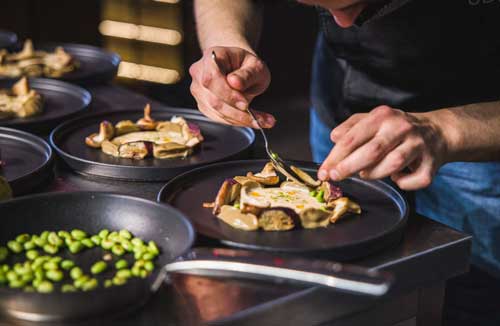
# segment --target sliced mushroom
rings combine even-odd
[[[245,176],[235,176],[233,179],[237,182],[242,185],[247,182],[252,181],[256,182],[254,181],[256,180],[253,180]]]
[[[27,95],[21,97],[21,102],[18,108],[15,109],[15,113],[17,117],[24,118],[36,115],[43,111],[43,100],[40,94],[31,89]]]
[[[123,158],[140,159],[142,159],[146,157],[149,153],[148,147],[145,143],[145,142],[140,141],[142,142],[137,142],[127,143],[119,146],[119,156]]]
[[[112,139],[112,138],[114,134],[114,129],[113,125],[109,122],[108,121],[104,121],[100,123],[99,133],[95,133],[90,135],[85,139],[85,143],[89,146],[95,148],[100,148],[103,141]]]
[[[340,187],[336,186],[333,182],[329,181],[323,181],[318,189],[323,191],[324,195],[323,196],[324,200],[327,204],[328,207],[332,207],[335,206],[332,202],[343,196],[343,193]]]
[[[171,142],[164,144],[153,144],[153,157],[162,159],[176,157],[186,157],[191,151],[191,149],[181,144]]]
[[[287,178],[287,180],[292,181],[298,183],[303,183],[303,181],[296,178],[285,170],[285,168],[279,164],[273,164],[273,165],[276,170]]]
[[[180,124],[169,121],[161,121],[163,122],[158,122],[156,126],[156,130],[159,131],[168,132],[173,133],[182,134],[182,127]]]
[[[278,184],[280,180],[272,163],[268,162],[265,166],[262,171],[256,174],[251,173],[253,172],[248,172],[247,174],[247,178],[265,185],[274,185]]]
[[[141,128],[134,123],[133,121],[129,120],[122,120],[124,121],[119,121],[115,126],[115,132],[116,136],[124,135],[124,134],[141,131]]]
[[[101,144],[101,150],[105,153],[112,156],[116,157],[120,157],[119,148],[119,146],[115,145],[115,144],[108,140],[104,140]]]
[[[213,210],[213,215],[218,215],[222,206],[225,205],[230,204],[233,196],[236,191],[231,188],[236,187],[240,187],[240,185],[233,179],[226,179],[221,186],[218,192],[214,203],[215,203]]]
[[[269,200],[267,199],[258,192],[258,189],[263,187],[258,182],[254,181],[248,181],[243,184],[241,188],[240,199],[240,205],[248,205],[257,207],[262,208],[266,208],[270,206]]]
[[[223,205],[220,209],[220,211],[217,217],[226,223],[235,228],[247,231],[253,231],[258,229],[258,220],[256,216],[252,214],[247,214],[243,213],[238,209],[232,206],[228,205]]]
[[[310,229],[321,227],[327,227],[330,222],[330,212],[319,209],[313,208],[308,208],[304,210],[299,214],[303,228]]]
[[[278,209],[265,209],[260,215],[258,219],[259,228],[260,227],[266,231],[285,231],[293,229],[295,225],[293,220],[291,216],[287,214],[286,210]]]
[[[330,223],[334,223],[348,212],[357,214],[361,214],[361,209],[359,205],[355,202],[351,200],[347,197],[342,197],[333,201],[332,204],[334,205],[334,209],[332,214],[330,217]]]
[[[17,96],[26,95],[28,95],[30,91],[30,88],[28,80],[26,77],[23,77],[13,85],[11,89],[12,93],[13,94]]]
[[[290,168],[305,184],[311,187],[318,187],[321,183],[321,181],[317,180],[316,180],[310,176],[310,175],[299,168],[295,166],[292,165]]]
[[[149,103],[145,106],[144,110],[144,114],[143,118],[139,119],[136,123],[142,130],[155,130],[156,128],[157,122],[153,119],[151,117],[151,107]]]
[[[7,56],[7,60],[12,61],[18,61],[27,59],[32,58],[35,54],[35,53],[32,41],[30,39],[26,39],[23,45],[23,49],[19,52],[11,54]]]

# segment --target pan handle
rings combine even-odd
[[[299,258],[283,258],[261,253],[241,250],[198,248],[177,260],[166,265],[165,269],[167,273],[179,273],[223,277],[240,277],[279,282],[285,281],[323,287],[361,295],[381,296],[387,293],[393,281],[392,275],[386,273],[355,266],[320,260],[311,260]]]

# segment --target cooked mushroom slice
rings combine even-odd
[[[156,128],[157,131],[169,132],[171,133],[182,134],[182,126],[179,124],[169,121],[164,121],[157,123]]]
[[[165,132],[149,131],[137,131],[139,132],[134,132],[126,134],[116,137],[112,140],[116,145],[120,145],[132,142],[137,142],[142,141],[151,142],[157,144],[162,144],[171,143],[172,141]]]
[[[259,228],[260,227],[266,231],[285,231],[290,230],[294,228],[294,223],[292,217],[287,214],[285,210],[279,209],[265,209],[260,215],[258,219]]]
[[[251,181],[255,181],[245,176],[235,176],[233,179],[237,182],[242,185],[247,182]]]
[[[240,185],[233,179],[226,179],[221,186],[217,194],[215,201],[213,212],[214,215],[218,215],[222,206],[225,205],[230,204],[232,198],[237,191],[232,189],[234,187],[238,187],[239,189]]]
[[[256,216],[252,214],[247,214],[243,213],[238,209],[232,206],[228,205],[223,205],[220,210],[220,212],[217,217],[226,223],[235,228],[240,229],[247,231],[253,231],[258,229],[258,220]]]
[[[120,146],[119,147],[119,156],[123,158],[140,159],[142,159],[146,157],[149,153],[148,146],[144,143],[146,142],[133,142],[131,143],[124,144]]]
[[[286,171],[281,165],[277,164],[273,164],[273,165],[276,170],[287,178],[287,180],[302,184],[303,182],[303,181],[296,178]]]
[[[242,185],[240,196],[240,205],[248,205],[257,207],[262,208],[266,208],[270,206],[270,201],[255,190],[263,187],[256,181],[248,181]]]
[[[333,201],[343,196],[343,194],[341,188],[337,186],[330,181],[323,181],[318,189],[318,190],[323,191],[323,196],[324,200],[327,204],[328,207],[332,207],[334,206]]]
[[[299,214],[303,228],[310,229],[321,227],[327,227],[330,222],[330,212],[319,209],[313,208],[308,208],[304,210]]]
[[[347,197],[341,197],[332,202],[333,206],[334,204],[334,209],[332,214],[330,217],[330,223],[334,223],[340,218],[348,212],[357,214],[361,214],[361,209],[359,205],[355,202],[351,200]]]
[[[43,105],[43,101],[41,95],[37,93],[32,89],[27,95],[22,97],[19,107],[15,109],[15,113],[17,117],[24,118],[33,116],[38,114],[42,112]]]
[[[268,162],[270,163],[267,163],[262,171],[256,174],[251,173],[253,172],[248,172],[247,174],[247,178],[265,185],[274,185],[278,184],[280,180],[272,163]]]
[[[11,89],[13,94],[17,96],[26,95],[30,92],[30,88],[28,80],[26,77],[23,77],[13,85]]]
[[[24,43],[23,48],[20,52],[14,53],[7,56],[7,60],[10,61],[18,61],[27,59],[32,58],[35,54],[35,53],[32,41],[30,39],[26,39]]]
[[[136,123],[142,130],[155,130],[157,123],[156,121],[151,118],[151,107],[149,103],[145,106],[144,111],[144,117],[138,120]]]
[[[107,121],[103,121],[100,125],[99,133],[95,133],[90,135],[85,139],[85,143],[89,146],[95,148],[100,148],[103,141],[105,140],[109,140],[113,137],[114,133],[114,129],[113,125],[109,122]]]
[[[119,146],[115,145],[115,144],[108,140],[104,140],[101,144],[101,150],[106,154],[116,157],[120,157],[119,148]]]
[[[164,159],[165,158],[180,157],[184,157],[188,155],[191,150],[191,149],[183,145],[177,143],[169,142],[171,143],[161,144],[154,144],[153,147],[153,156],[156,158]]]
[[[299,168],[295,166],[292,165],[290,168],[305,184],[311,187],[318,187],[321,183],[321,181],[317,180],[316,180],[310,176],[310,175]]]
[[[141,130],[142,129],[133,122],[134,121],[128,120],[122,120],[124,121],[119,121],[115,126],[115,132],[116,136],[118,136],[123,135],[128,133],[137,132]]]

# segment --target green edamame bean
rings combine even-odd
[[[120,259],[122,260],[118,260],[115,264],[115,267],[117,270],[124,269],[128,267],[128,262],[124,259]]]
[[[142,278],[146,278],[149,274],[148,271],[144,270],[140,270],[140,274],[138,275]]]
[[[30,239],[30,235],[25,233],[23,234],[21,234],[16,237],[15,241],[21,244],[22,244],[29,240]]]
[[[134,266],[136,266],[140,268],[144,267],[145,263],[145,261],[143,260],[137,260],[134,264]]]
[[[45,240],[47,240],[48,236],[50,232],[48,231],[44,231],[40,234],[40,238],[41,238]]]
[[[25,286],[25,282],[19,279],[18,280],[14,280],[9,282],[9,287],[12,288],[21,288]]]
[[[3,284],[7,282],[7,278],[5,274],[4,273],[0,273],[0,284]]]
[[[33,260],[37,258],[39,256],[39,252],[38,251],[33,249],[34,250],[29,250],[26,252],[26,256],[29,260]]]
[[[99,261],[95,263],[91,266],[91,273],[94,274],[99,274],[103,272],[107,269],[107,263],[103,261]]]
[[[10,266],[6,264],[0,266],[0,270],[5,273],[9,271],[10,270]]]
[[[61,281],[64,277],[63,272],[59,270],[48,270],[45,275],[47,279],[48,279],[52,281],[57,282]]]
[[[23,247],[22,246],[19,242],[11,240],[7,243],[7,247],[13,252],[17,254],[23,251]]]
[[[16,264],[14,267],[14,271],[20,276],[26,273],[30,272],[30,267],[25,266],[20,264]]]
[[[84,249],[84,245],[81,242],[77,241],[72,243],[69,246],[69,251],[73,254],[75,254],[79,252]]]
[[[148,271],[148,272],[152,272],[154,269],[154,263],[151,261],[146,261],[144,265],[144,269]]]
[[[107,280],[104,281],[104,287],[107,288],[111,287],[113,284],[112,280],[107,279]]]
[[[48,270],[57,270],[59,268],[58,264],[52,261],[48,261],[43,264],[43,269]]]
[[[118,232],[114,231],[110,233],[107,237],[107,239],[112,241],[115,242],[119,242],[120,240],[118,234]]]
[[[157,254],[158,256],[160,252],[158,247],[154,241],[149,241],[148,244],[148,248],[150,252],[156,256]]]
[[[105,239],[106,239],[110,232],[108,231],[110,230],[104,229],[102,230],[98,233],[98,235],[99,237],[104,240]]]
[[[10,282],[16,280],[20,279],[19,278],[18,274],[15,271],[11,270],[13,271],[9,271],[5,274],[8,281]]]
[[[48,239],[49,244],[51,244],[54,246],[59,247],[63,245],[64,244],[64,240],[59,237],[56,232],[50,232],[47,241]]]
[[[66,246],[69,248],[70,245],[76,242],[80,242],[79,241],[72,239],[74,238],[68,237],[70,238],[65,238],[64,241]]]
[[[101,247],[105,250],[108,250],[112,248],[114,244],[114,242],[108,239],[103,239],[101,243]]]
[[[83,231],[78,229],[75,229],[71,231],[71,235],[74,239],[79,240],[81,240],[87,237],[87,233]]]
[[[101,237],[97,236],[99,235],[95,235],[90,238],[90,239],[94,244],[98,246],[100,245],[102,240]]]
[[[0,246],[0,262],[4,261],[8,256],[8,250],[7,248],[2,246],[1,248]]]
[[[83,272],[81,268],[79,267],[73,267],[70,272],[70,277],[74,280],[76,280],[83,276]]]
[[[112,280],[113,285],[114,285],[118,286],[123,285],[125,284],[127,280],[125,279],[120,278],[116,277],[115,276]]]
[[[121,245],[115,244],[111,249],[112,253],[118,256],[123,256],[121,255],[125,254],[125,250]]]
[[[45,273],[43,269],[41,268],[39,268],[34,271],[34,275],[35,279],[42,280],[45,278]]]
[[[143,240],[139,238],[136,237],[132,239],[131,242],[134,246],[139,247],[144,245]]]
[[[35,249],[36,247],[36,245],[34,241],[32,240],[30,240],[28,241],[23,244],[24,250],[28,251],[29,250]]]
[[[96,288],[98,286],[98,282],[97,279],[93,278],[87,281],[82,284],[81,289],[84,291],[89,291]]]
[[[127,230],[123,229],[119,231],[119,235],[121,238],[129,240],[132,239],[132,234]]]
[[[58,264],[63,260],[62,257],[58,256],[54,256],[56,257],[52,257],[48,260],[57,264]]]
[[[95,246],[94,242],[90,241],[92,240],[87,238],[82,240],[81,239],[81,243],[86,247],[89,248],[93,248]]]
[[[77,288],[81,288],[85,282],[87,282],[90,278],[90,277],[86,275],[82,275],[82,276],[74,281],[73,285]]]
[[[62,284],[61,291],[64,293],[72,292],[76,292],[77,291],[76,287],[71,284],[64,284],[63,286]]]
[[[129,240],[125,239],[121,241],[121,246],[128,252],[132,252],[134,247]]]
[[[20,276],[21,280],[26,283],[30,282],[34,279],[34,275],[33,272],[30,271],[30,272],[24,274]]]
[[[145,252],[142,256],[141,258],[144,260],[149,261],[154,259],[154,255],[153,254],[149,252]]]
[[[72,269],[75,265],[75,263],[73,261],[69,260],[63,260],[60,265],[61,265],[61,268],[65,270],[69,270]]]
[[[119,278],[126,279],[130,278],[132,275],[131,271],[127,269],[123,269],[116,272],[115,276]]]
[[[51,254],[56,254],[58,252],[59,248],[51,244],[47,244],[43,246],[43,250],[48,253]]]
[[[25,286],[23,290],[26,292],[34,292],[35,290],[36,289],[32,286],[28,285],[29,286]]]
[[[42,248],[47,244],[47,239],[45,239],[41,237],[36,237],[38,238],[33,239],[34,244],[39,247]]]
[[[36,290],[40,293],[50,293],[52,292],[54,288],[52,283],[49,281],[41,281],[36,288]]]
[[[71,238],[71,236],[69,232],[64,230],[59,230],[61,231],[58,231],[57,235],[62,238],[65,239]]]
[[[140,277],[141,268],[137,266],[134,265],[131,270],[132,275],[136,277]]]

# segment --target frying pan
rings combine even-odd
[[[223,249],[203,250],[188,252],[195,238],[193,227],[181,213],[169,206],[142,199],[119,194],[83,192],[37,194],[35,195],[0,203],[0,215],[2,219],[2,226],[0,230],[0,243],[4,243],[21,233],[37,234],[45,230],[70,230],[78,228],[94,234],[104,228],[111,230],[128,229],[135,235],[145,240],[155,240],[161,252],[154,264],[158,267],[151,275],[144,279],[130,279],[125,285],[108,288],[99,287],[95,290],[87,292],[62,293],[57,289],[52,294],[29,293],[0,286],[0,308],[2,312],[13,317],[35,321],[73,320],[127,312],[143,304],[165,279],[167,273],[182,272],[219,276],[236,275],[243,275],[261,279],[277,279],[319,285],[356,293],[363,293],[379,296],[385,294],[389,287],[390,280],[387,275],[327,262],[319,263],[262,257]],[[92,263],[102,258],[102,251],[97,247],[75,255],[63,252],[61,255],[72,259],[87,272]],[[113,273],[112,269],[98,276],[102,285],[102,278],[110,278]]]

